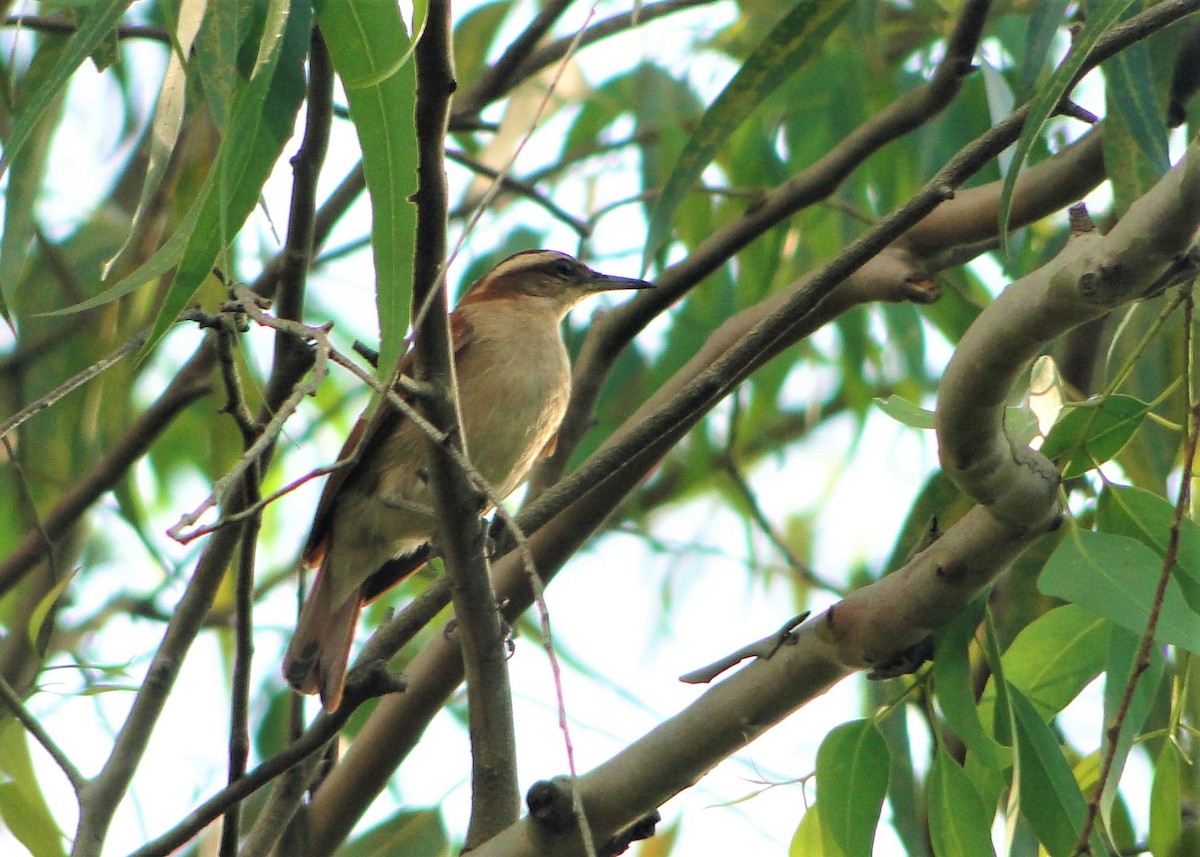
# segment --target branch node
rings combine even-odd
[[[1069,235],[1074,236],[1094,232],[1096,228],[1094,223],[1090,216],[1085,203],[1081,202],[1069,207]]]
[[[561,836],[577,828],[577,820],[574,810],[570,781],[563,777],[535,782],[526,793],[526,802],[531,820],[544,832],[553,836]]]

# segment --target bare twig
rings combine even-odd
[[[551,0],[544,4],[535,18],[509,46],[498,60],[484,72],[471,88],[460,97],[456,106],[461,112],[475,112],[515,86],[516,82],[530,76],[516,74],[517,70],[535,46],[550,29],[570,4],[570,0]]]
[[[77,799],[87,785],[87,780],[44,728],[38,718],[26,708],[20,697],[4,677],[0,674],[0,700],[41,746],[60,769],[71,786]]]
[[[112,352],[65,381],[54,390],[27,406],[0,425],[0,438],[6,436],[35,415],[51,407],[67,395],[95,378],[143,345],[146,337],[146,331],[136,334]]]
[[[538,72],[554,65],[577,51],[579,47],[630,29],[637,23],[643,23],[674,12],[710,3],[714,0],[671,0],[641,5],[636,22],[633,13],[619,14],[585,27],[573,36],[556,41],[539,49],[531,50],[546,30],[544,19],[554,9],[556,17],[567,4],[556,0],[508,49],[503,58],[503,67],[500,61],[455,99],[455,112],[451,122],[455,127]]]
[[[254,648],[253,637],[253,603],[256,547],[261,523],[261,516],[254,516],[243,529],[239,548],[235,587],[235,649],[231,681],[230,726],[227,783],[232,784],[245,776],[250,748],[249,701],[251,688],[250,675]],[[219,857],[235,857],[238,849],[240,826],[240,804],[232,804],[223,817],[219,849]],[[247,482],[255,487],[247,499],[256,500],[259,473],[251,473]]]
[[[1120,734],[1129,712],[1139,680],[1148,668],[1167,589],[1178,560],[1181,533],[1184,517],[1189,513],[1194,461],[1200,442],[1200,400],[1194,401],[1189,410],[1190,424],[1185,448],[1179,492],[1160,574],[1135,661],[1113,720],[1105,729],[1105,746],[1093,797],[1089,802],[1085,819],[1071,853],[1077,855],[1090,852],[1089,842],[1109,779],[1112,775],[1117,751],[1120,744]],[[1192,332],[1194,301],[1189,287],[1184,302],[1183,349],[1185,366],[1192,366]]]
[[[13,15],[4,19],[3,26],[27,29],[43,32],[70,35],[77,31],[77,23],[64,19],[45,16],[27,15]],[[119,25],[114,32],[117,39],[147,39],[161,42],[169,46],[171,42],[171,34],[163,28],[139,25]]]
[[[591,235],[591,228],[589,224],[566,211],[537,189],[534,184],[507,176],[464,153],[448,149],[445,154],[447,158],[466,167],[475,173],[500,182],[503,189],[512,191],[530,200],[575,231],[582,239]],[[458,216],[458,212],[451,212],[451,217]]]

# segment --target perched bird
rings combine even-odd
[[[449,318],[468,459],[501,499],[519,486],[536,460],[552,452],[570,393],[570,364],[559,326],[569,309],[586,296],[605,290],[650,288],[645,281],[599,274],[566,254],[535,249],[511,255],[470,287]],[[283,676],[296,691],[320,694],[326,710],[336,710],[341,700],[350,646],[361,605],[404,577],[377,573],[385,564],[423,548],[433,535],[435,524],[425,466],[426,440],[423,432],[385,399],[370,418],[360,418],[341,451],[343,460],[357,452],[356,463],[335,472],[326,483],[301,559],[307,566],[319,569],[283,661]],[[412,350],[400,360],[400,373],[412,374]]]

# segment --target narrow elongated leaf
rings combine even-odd
[[[881,733],[870,721],[860,720],[843,724],[830,732],[823,741],[817,755],[817,805],[821,814],[821,832],[827,851],[851,857],[869,857],[887,785],[889,761],[886,743]]]
[[[176,34],[178,50],[173,49],[169,56],[148,136],[147,168],[139,198],[125,242],[102,267],[101,277],[106,280],[117,261],[127,250],[138,231],[150,200],[160,183],[179,135],[186,101],[187,74],[182,57],[189,54],[204,17],[207,0],[181,0]]]
[[[1158,689],[1164,670],[1164,660],[1161,652],[1152,648],[1147,669],[1140,675],[1119,733],[1113,753],[1111,772],[1106,782],[1100,805],[1102,819],[1111,836],[1115,836],[1113,811],[1118,788],[1127,758],[1155,700],[1159,698]],[[1141,636],[1119,627],[1112,627],[1104,695],[1104,723],[1111,724],[1115,722],[1125,695],[1127,681],[1132,673],[1140,646]],[[1104,733],[1104,748],[1110,744],[1110,732],[1106,729]]]
[[[61,110],[61,98],[51,102],[56,108],[52,114],[48,108],[43,110],[37,122],[37,132],[32,137],[32,145],[25,147],[23,156],[13,162],[4,191],[3,234],[0,240],[0,313],[11,326],[9,311],[20,312],[20,307],[15,304],[18,287],[30,261],[30,248],[36,237],[36,205],[41,192],[53,127]],[[20,92],[39,91],[47,85],[47,77],[57,66],[63,51],[62,39],[44,41],[35,54],[20,84]]]
[[[1138,634],[1145,630],[1163,561],[1142,544],[1131,538],[1073,528],[1047,562],[1039,579],[1039,589],[1045,594],[1071,601]],[[1171,579],[1168,583],[1155,638],[1161,642],[1177,645],[1194,653],[1200,653],[1200,618],[1188,607],[1175,580]]]
[[[1155,773],[1151,793],[1148,843],[1153,857],[1169,857],[1177,853],[1175,849],[1182,835],[1181,773],[1180,752],[1173,740],[1164,742],[1155,766]]]
[[[228,132],[221,145],[216,166],[206,182],[196,226],[187,241],[174,276],[141,355],[151,351],[210,272],[219,254],[224,250],[256,206],[264,183],[293,130],[295,117],[304,96],[303,58],[307,49],[310,20],[301,6],[294,6],[282,38],[270,37],[275,46],[271,69],[262,71],[241,88],[233,103]]]
[[[35,857],[65,857],[62,834],[56,824],[47,804],[34,770],[24,729],[16,720],[11,718],[0,726],[0,819],[16,839]]]
[[[0,176],[10,166],[36,127],[39,119],[81,64],[111,33],[132,0],[108,0],[87,6],[75,31],[44,82],[33,90],[28,100],[16,106],[11,129],[0,158]]]
[[[930,840],[936,857],[964,857],[968,855],[983,857],[994,854],[990,833],[992,818],[982,799],[958,763],[939,745],[928,777],[928,807]]]
[[[1012,162],[1004,177],[999,208],[999,230],[1002,249],[1007,254],[1008,226],[1016,180],[1024,162],[1043,126],[1069,91],[1093,44],[1109,27],[1119,19],[1132,0],[1110,0],[1091,11],[1085,24],[1073,37],[1071,51],[1031,101],[1028,114],[1016,146]]]
[[[355,0],[343,3],[324,3],[317,16],[335,68],[343,81],[363,154],[363,166],[373,214],[372,244],[376,273],[376,297],[380,328],[379,372],[386,377],[402,353],[411,296],[416,211],[409,198],[416,189],[417,148],[413,114],[415,103],[415,71],[412,63],[403,61],[409,54],[411,41],[395,4],[386,0]]]
[[[972,753],[986,766],[996,769],[1006,768],[1011,762],[1011,750],[995,741],[981,723],[974,696],[968,659],[968,648],[980,619],[983,607],[982,601],[961,612],[943,631],[938,639],[933,664],[933,672],[938,704],[949,725]]]
[[[102,305],[131,292],[175,266],[175,274],[141,355],[150,352],[203,281],[209,275],[217,257],[254,208],[262,186],[292,132],[296,113],[304,96],[303,58],[307,50],[309,19],[302,12],[291,16],[282,39],[273,39],[276,46],[274,69],[242,84],[232,103],[229,128],[218,152],[217,161],[185,217],[170,239],[136,270],[92,298],[51,315],[81,311]],[[222,187],[230,191],[222,195]]]
[[[775,27],[751,54],[738,72],[707,110],[668,179],[649,218],[649,228],[641,268],[645,271],[667,240],[673,214],[730,135],[779,85],[799,69],[824,42],[853,4],[847,0],[801,0]]]
[[[1169,168],[1168,133],[1162,108],[1156,95],[1149,47],[1143,42],[1131,46],[1104,63],[1106,91],[1111,107],[1116,110],[1129,130],[1132,140],[1155,173],[1160,176]]]
[[[237,84],[237,56],[245,23],[239,13],[238,0],[208,0],[205,19],[194,44],[194,53],[189,70],[198,77],[204,96],[216,128],[223,133],[228,126],[229,116]]]
[[[935,429],[935,418],[933,412],[925,409],[897,395],[893,394],[885,398],[874,398],[874,403],[878,408],[898,422],[913,428],[926,429]]]
[[[1072,0],[1044,0],[1031,6],[1026,42],[1025,51],[1021,59],[1020,74],[1021,95],[1026,96],[1031,93],[1045,65],[1058,28],[1063,25],[1065,13]]]
[[[1041,843],[1053,857],[1068,857],[1081,828],[1086,809],[1086,804],[1055,736],[1033,706],[1017,688],[1010,687],[1020,765],[1020,811]]]

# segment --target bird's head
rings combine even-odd
[[[471,286],[460,301],[459,306],[496,300],[526,300],[534,305],[563,315],[584,297],[602,291],[625,289],[644,289],[653,287],[650,283],[637,279],[607,275],[594,271],[567,254],[548,250],[529,250],[507,257]]]

